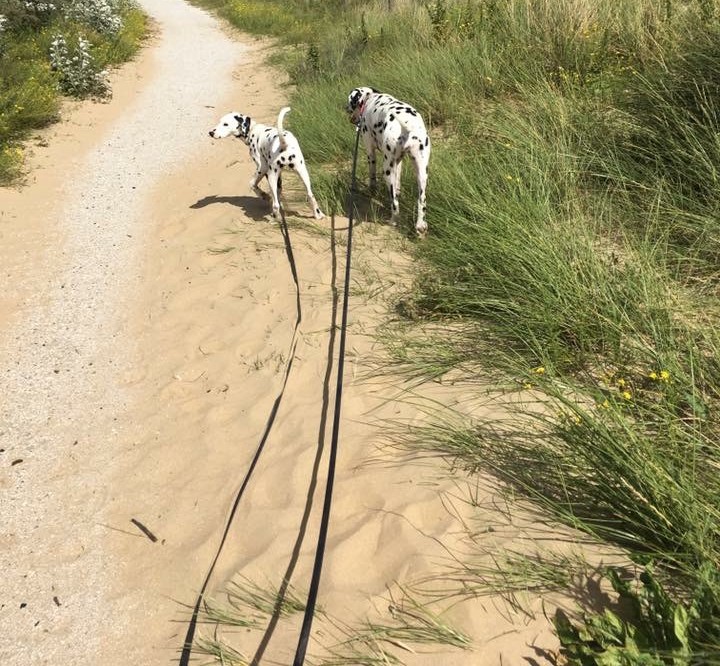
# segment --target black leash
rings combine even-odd
[[[348,228],[344,288],[339,347],[337,377],[333,423],[325,496],[311,583],[293,666],[302,666],[304,662],[317,600],[328,530],[336,465],[343,384],[345,351],[350,285],[351,259],[354,206],[354,196],[356,192],[356,171],[360,132],[358,128],[354,147],[348,220]]]
[[[200,610],[206,590],[227,538],[238,507],[268,439],[280,406],[288,381],[294,360],[298,339],[298,334],[302,316],[299,281],[296,266],[284,213],[281,208],[281,230],[285,244],[285,248],[296,290],[296,319],[283,381],[281,388],[274,402],[263,433],[250,465],[240,488],[235,497],[217,550],[198,595],[188,627],[180,659],[179,666],[189,666],[190,658]]]
[[[320,466],[325,447],[327,435],[327,427],[330,410],[331,381],[336,342],[339,297],[337,285],[337,259],[335,217],[333,212],[331,219],[330,253],[331,257],[331,313],[326,358],[326,365],[322,388],[322,403],[317,433],[317,446],[311,472],[303,513],[295,542],[291,554],[290,559],[277,594],[272,615],[253,657],[248,666],[259,666],[272,637],[282,616],[283,604],[299,559],[301,548],[304,542],[312,510]]]

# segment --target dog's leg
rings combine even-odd
[[[272,216],[278,219],[280,211],[280,202],[278,196],[278,181],[280,177],[279,170],[276,168],[271,167],[266,174],[271,193],[272,207]]]
[[[418,190],[416,230],[417,234],[421,237],[425,236],[427,232],[427,224],[425,220],[426,204],[426,192],[429,155],[429,145],[422,150],[416,149],[411,151],[411,156],[415,169]]]
[[[309,174],[304,163],[301,162],[295,166],[295,170],[306,188],[308,199],[311,205],[315,219],[322,219],[324,215],[319,207],[311,189]]]
[[[264,178],[266,174],[261,169],[259,165],[257,165],[255,174],[250,181],[250,186],[253,191],[258,195],[262,197],[266,196],[265,192],[262,191],[259,186],[260,181]]]
[[[265,194],[259,189],[259,184],[263,177],[265,177],[266,171],[263,167],[262,161],[254,148],[250,148],[250,156],[255,164],[256,168],[254,176],[250,179],[250,187],[258,195],[262,196]]]
[[[362,134],[368,161],[369,177],[369,186],[371,190],[375,189],[377,184],[376,169],[375,144],[372,136],[368,130]]]
[[[264,193],[259,187],[259,183],[262,178],[262,176],[258,171],[253,178],[252,177],[249,184],[252,190],[261,197]]]
[[[395,155],[386,153],[383,162],[383,172],[388,189],[391,201],[391,224],[397,224],[399,213],[399,204],[398,197],[400,168],[399,168],[401,156],[396,160]]]

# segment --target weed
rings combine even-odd
[[[690,603],[674,602],[655,576],[651,568],[646,568],[635,582],[623,581],[616,569],[608,569],[606,575],[618,596],[622,615],[607,609],[600,614],[584,614],[580,626],[575,625],[562,610],[557,611],[554,622],[562,647],[561,652],[569,665],[588,666],[608,664],[634,664],[688,666],[702,661],[705,650],[706,626],[708,619],[717,616],[718,607],[708,607],[702,590],[697,591]]]
[[[90,43],[80,35],[74,44],[69,44],[63,35],[58,35],[51,41],[50,56],[51,68],[58,73],[58,84],[62,93],[79,98],[91,96],[101,98],[110,95],[110,88],[107,78],[107,71],[99,69],[90,51]]]

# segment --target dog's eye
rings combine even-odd
[[[224,125],[222,126],[228,126],[228,123],[226,122],[222,124]]]

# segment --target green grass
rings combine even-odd
[[[147,30],[145,14],[130,4],[123,11],[124,24],[120,33],[114,36],[102,35],[84,26],[66,21],[59,10],[38,15],[14,0],[0,0],[0,14],[8,18],[4,32],[0,34],[0,184],[9,184],[21,176],[23,164],[22,142],[35,130],[45,127],[59,120],[62,97],[57,87],[57,73],[52,71],[49,60],[50,43],[56,34],[83,35],[93,44],[93,56],[99,68],[116,65],[129,59],[136,53]]]
[[[387,612],[376,618],[363,620],[349,624],[318,609],[316,613],[316,637],[310,647],[308,662],[320,666],[391,664],[403,665],[404,654],[435,651],[440,647],[466,650],[471,648],[470,638],[450,625],[441,613],[436,612],[414,595],[400,587],[399,594],[388,593]],[[195,646],[198,653],[214,658],[214,663],[243,665],[250,662],[236,644],[244,642],[242,634],[222,636],[224,629],[247,628],[261,629],[276,613],[280,622],[287,623],[297,613],[304,611],[304,603],[290,585],[280,598],[278,589],[271,585],[264,587],[244,577],[230,584],[225,591],[224,600],[206,604],[200,616],[202,623],[214,625],[212,637],[202,636],[197,639]]]

